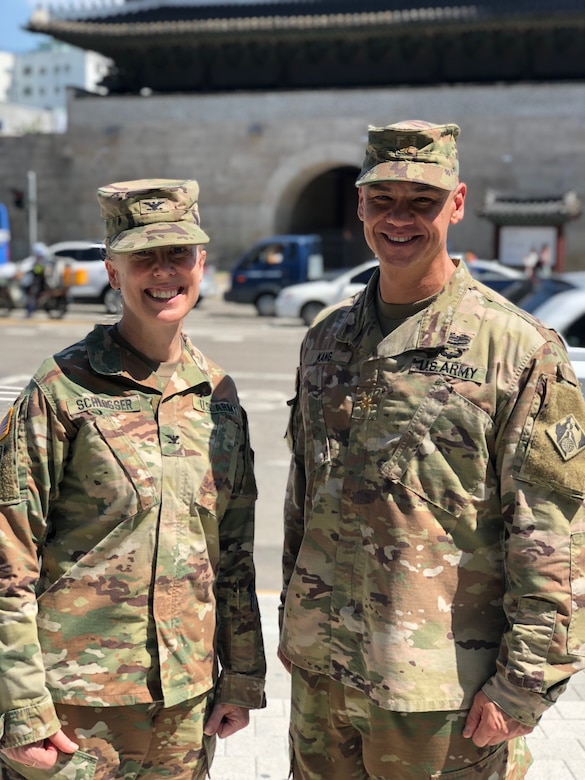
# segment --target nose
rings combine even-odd
[[[412,222],[413,217],[413,213],[409,203],[406,201],[394,201],[388,209],[386,213],[386,221],[394,225],[401,224],[408,224]]]
[[[153,272],[156,274],[167,274],[175,272],[175,265],[172,256],[165,251],[165,247],[156,251],[153,266]]]

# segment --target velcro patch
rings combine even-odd
[[[514,467],[515,475],[520,479],[558,491],[562,494],[582,500],[585,496],[585,484],[583,477],[585,466],[585,403],[579,388],[565,382],[557,382],[550,378],[543,377],[544,386],[541,398],[545,401],[537,407],[534,418],[529,417],[521,440],[525,442],[525,447],[520,443],[519,450],[520,462]]]
[[[6,414],[0,422],[0,441],[7,437],[10,432],[10,428],[13,414],[13,408],[10,408]]]
[[[568,461],[585,449],[585,432],[572,413],[565,417],[565,418],[546,429],[546,433],[561,456],[564,461]]]

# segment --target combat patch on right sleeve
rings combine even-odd
[[[545,395],[545,400],[532,422],[532,430],[524,456],[516,476],[525,481],[552,488],[566,495],[581,499],[585,498],[585,402],[579,388],[567,383],[548,380]]]
[[[19,499],[19,494],[17,477],[16,454],[15,438],[16,436],[16,427],[14,417],[14,408],[10,408],[0,422],[0,504],[6,504],[13,503]]]

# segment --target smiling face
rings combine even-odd
[[[358,215],[364,226],[364,233],[367,244],[379,259],[382,278],[382,283],[391,277],[399,281],[401,276],[413,285],[437,277],[436,288],[429,293],[425,286],[423,297],[439,289],[445,281],[444,274],[453,270],[447,251],[447,235],[449,226],[458,222],[463,218],[466,189],[465,184],[459,183],[453,192],[417,183],[397,181],[383,181],[359,187]]]
[[[202,277],[206,253],[198,246],[189,245],[185,246],[174,245],[121,254],[110,252],[105,262],[111,286],[121,290],[123,302],[122,322],[126,326],[147,328],[151,326],[176,328],[195,305],[199,296],[199,289]]]

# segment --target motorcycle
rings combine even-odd
[[[9,316],[14,309],[27,307],[27,291],[17,276],[10,278],[0,278],[0,316]],[[69,304],[69,288],[64,285],[52,288],[46,288],[41,291],[36,302],[36,310],[44,310],[51,319],[61,319],[66,314]]]

